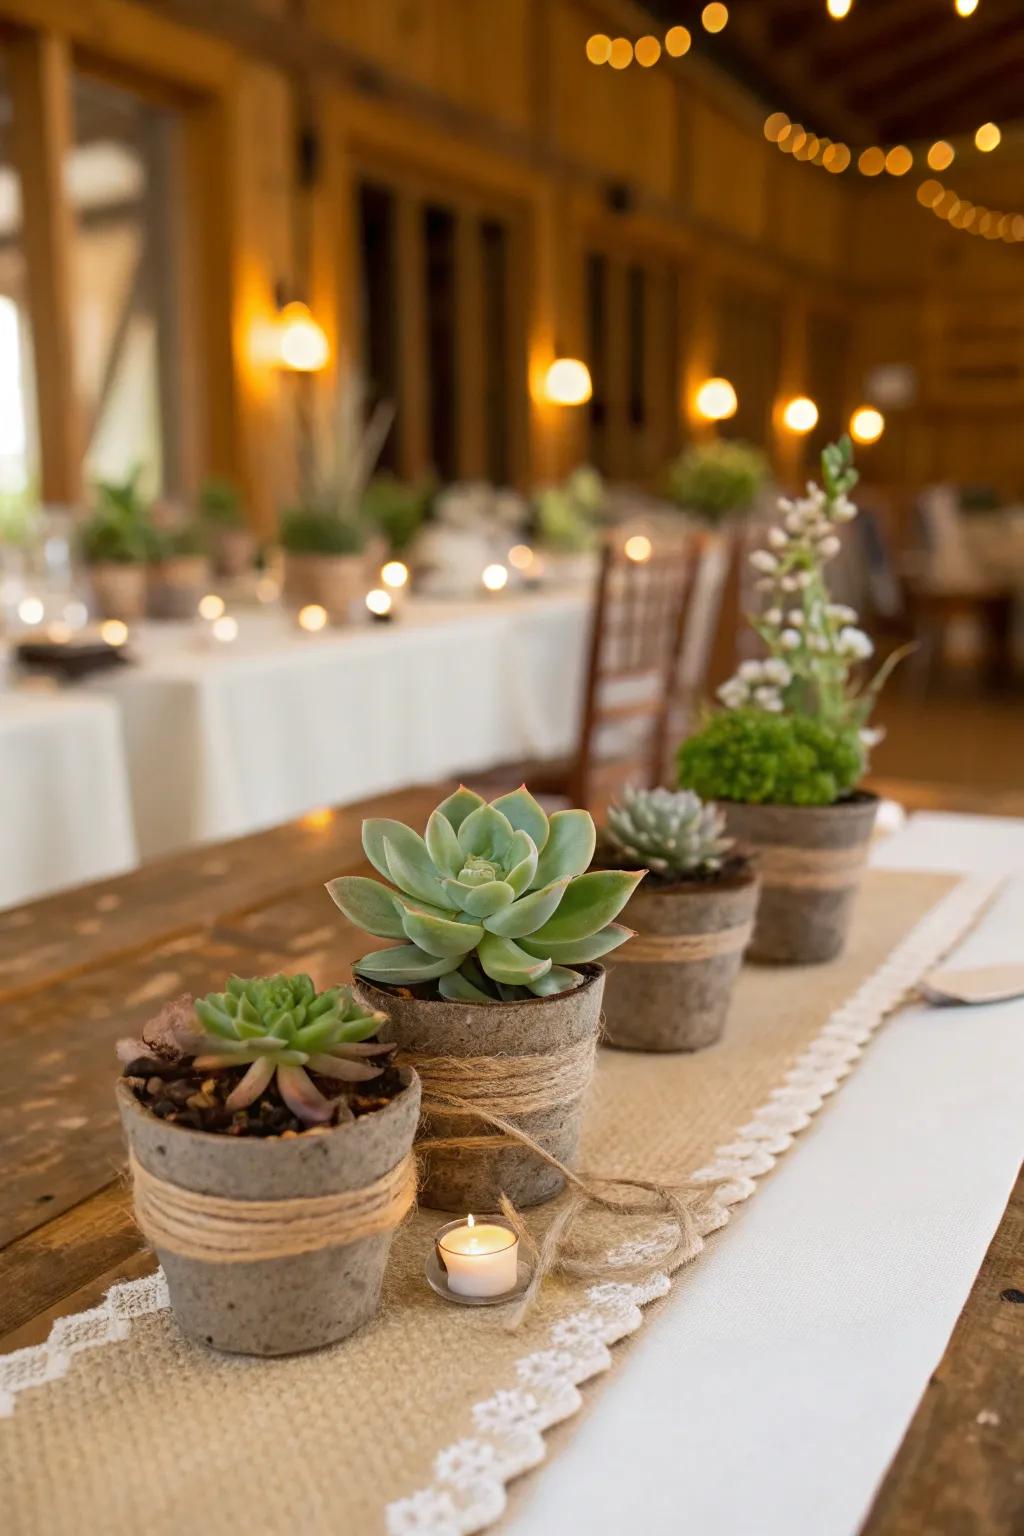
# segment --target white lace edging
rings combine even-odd
[[[474,1433],[443,1448],[434,1460],[434,1483],[386,1506],[387,1536],[472,1536],[500,1517],[506,1507],[506,1483],[545,1460],[544,1430],[576,1413],[582,1404],[579,1385],[612,1367],[611,1345],[639,1329],[644,1317],[641,1308],[672,1289],[669,1274],[656,1273],[639,1283],[603,1282],[587,1289],[585,1306],[558,1319],[551,1327],[547,1346],[516,1361],[516,1380],[472,1407]],[[837,1008],[752,1118],[692,1177],[714,1186],[715,1199],[702,1226],[702,1238],[729,1222],[729,1206],[744,1201],[856,1064],[871,1036],[920,979],[957,942],[1003,882],[979,877],[963,880],[925,916],[851,998]],[[0,1417],[13,1415],[17,1393],[64,1377],[77,1353],[128,1338],[134,1319],[161,1311],[169,1305],[165,1278],[161,1272],[112,1287],[99,1307],[56,1321],[46,1342],[0,1357]],[[673,1247],[673,1229],[668,1228],[619,1246],[605,1256],[613,1266],[649,1260]]]
[[[587,1306],[557,1320],[550,1329],[549,1347],[516,1361],[516,1382],[472,1407],[475,1434],[444,1447],[434,1460],[434,1483],[386,1506],[387,1536],[472,1536],[500,1518],[506,1507],[506,1483],[545,1460],[544,1430],[572,1416],[583,1405],[579,1385],[612,1367],[611,1345],[637,1330],[643,1321],[642,1307],[672,1289],[668,1273],[657,1273],[638,1284],[601,1283],[586,1291]],[[851,998],[837,1008],[754,1116],[691,1177],[714,1186],[714,1202],[702,1227],[702,1239],[729,1222],[729,1207],[750,1197],[757,1187],[756,1180],[769,1171],[855,1066],[871,1036],[976,919],[1003,881],[979,877],[963,880],[925,916]],[[625,1266],[670,1251],[674,1233],[667,1227],[660,1233],[622,1245],[606,1254],[608,1262]]]

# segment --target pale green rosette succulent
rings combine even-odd
[[[714,872],[720,869],[725,856],[733,846],[733,840],[725,836],[725,819],[716,806],[705,804],[692,790],[673,791],[665,788],[641,789],[627,787],[620,802],[609,807],[605,832],[608,842],[619,852],[665,877]]]
[[[365,956],[354,966],[357,975],[388,986],[436,982],[438,993],[445,999],[479,1003],[558,994],[580,985],[584,977],[570,967],[597,960],[632,936],[631,930],[615,922],[644,872],[588,871],[597,838],[591,816],[583,810],[557,811],[549,818],[524,786],[490,803],[462,786],[430,815],[424,838],[397,820],[371,819],[363,823],[363,847],[370,862],[392,885],[359,876],[341,877],[327,884],[332,899],[353,923],[376,936],[407,941]]]

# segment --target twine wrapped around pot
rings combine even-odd
[[[249,1263],[286,1258],[341,1246],[395,1230],[415,1202],[415,1163],[409,1152],[392,1169],[365,1187],[318,1196],[265,1201],[233,1199],[196,1192],[152,1174],[132,1155],[130,1159],[136,1223],[153,1248],[205,1263]]]
[[[763,887],[787,890],[841,890],[856,883],[867,860],[867,843],[858,846],[845,848],[803,848],[795,846],[763,844],[756,847],[758,870]]]
[[[655,935],[637,934],[616,955],[616,963],[692,963],[742,952],[749,941],[753,928],[753,921],[748,921],[733,927],[716,932],[669,935]]]

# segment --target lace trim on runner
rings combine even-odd
[[[609,1346],[637,1330],[644,1319],[641,1309],[671,1289],[670,1275],[658,1273],[636,1284],[605,1281],[585,1291],[587,1305],[563,1316],[551,1326],[547,1348],[525,1355],[516,1364],[516,1380],[471,1407],[474,1433],[443,1447],[435,1459],[433,1483],[386,1506],[387,1536],[472,1536],[499,1518],[506,1507],[506,1483],[545,1460],[544,1430],[576,1413],[582,1405],[579,1385],[610,1369],[613,1359]],[[853,1069],[874,1032],[904,1000],[923,974],[959,940],[1002,884],[1001,879],[966,878],[938,903],[847,1001],[840,1005],[751,1119],[693,1177],[714,1186],[715,1201],[701,1230],[704,1238],[728,1223],[730,1206],[743,1202]],[[79,1352],[128,1338],[135,1318],[159,1312],[169,1305],[165,1280],[161,1272],[112,1287],[100,1307],[56,1321],[46,1342],[0,1357],[0,1417],[13,1415],[17,1392],[61,1378]],[[660,1232],[620,1245],[605,1256],[611,1265],[625,1267],[672,1251],[674,1230],[667,1226]]]

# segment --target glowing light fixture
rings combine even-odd
[[[637,534],[628,538],[623,546],[624,552],[628,559],[635,563],[646,563],[651,557],[653,550],[652,541],[645,535]]]
[[[996,123],[988,122],[979,127],[975,134],[975,144],[978,150],[984,153],[988,153],[996,149],[1001,142],[1002,134]]]
[[[977,10],[978,0],[955,0],[955,8],[958,15],[965,18],[971,16]]]
[[[300,824],[305,828],[316,831],[326,829],[333,824],[335,817],[334,811],[329,807],[318,807],[308,812],[300,818]]]
[[[591,64],[602,65],[609,61],[611,50],[611,40],[607,35],[600,33],[591,36],[588,40],[586,46],[586,55]]]
[[[898,177],[907,173],[913,167],[913,154],[906,145],[898,145],[889,150],[885,158],[885,169],[891,176]]]
[[[802,435],[811,431],[818,424],[819,412],[815,402],[808,397],[800,396],[791,399],[786,403],[781,417],[786,428],[795,434]]]
[[[327,623],[328,615],[325,608],[317,604],[310,604],[300,609],[297,617],[299,626],[304,630],[311,633],[317,632],[323,629]]]
[[[777,144],[782,136],[791,126],[789,117],[781,111],[770,114],[764,125],[764,135],[769,142]]]
[[[727,25],[729,18],[728,7],[723,3],[718,3],[718,0],[704,6],[701,18],[705,30],[713,34],[721,32]]]
[[[633,61],[634,52],[632,43],[624,37],[618,37],[612,41],[609,54],[609,62],[612,68],[618,70],[625,69]]]
[[[329,358],[329,347],[326,334],[317,322],[306,304],[296,301],[287,304],[281,309],[278,319],[278,357],[280,365],[287,370],[297,372],[315,372],[324,368]]]
[[[661,45],[657,38],[652,35],[645,35],[638,40],[635,46],[635,54],[636,62],[642,67],[648,68],[656,64],[660,57],[662,50]]]
[[[103,622],[100,627],[100,635],[104,642],[117,648],[126,642],[129,634],[128,627],[123,621],[116,619],[110,619]]]
[[[695,398],[695,407],[699,416],[708,421],[719,421],[728,419],[735,415],[738,408],[738,398],[733,386],[727,379],[715,377],[705,380],[698,389]]]
[[[827,9],[829,14],[833,19],[840,20],[848,16],[852,6],[852,0],[827,0]]]
[[[214,620],[211,627],[211,632],[214,638],[219,642],[227,644],[232,643],[238,636],[238,622],[233,616],[224,614]]]
[[[558,357],[549,366],[545,378],[545,392],[549,400],[557,404],[569,406],[585,404],[592,397],[592,379],[587,365],[578,358]]]
[[[382,589],[373,589],[367,595],[365,601],[367,609],[376,617],[382,618],[390,614],[392,607],[392,598],[390,593]]]
[[[932,144],[928,152],[927,159],[928,165],[932,170],[941,171],[948,169],[955,157],[955,152],[952,146],[945,140],[939,140]]]
[[[381,569],[381,579],[386,587],[394,589],[400,589],[408,584],[409,576],[409,569],[402,561],[388,561]]]
[[[827,171],[833,174],[840,174],[848,169],[852,158],[851,151],[845,143],[839,142],[829,146],[823,157],[822,164]]]
[[[873,146],[864,150],[861,154],[858,161],[858,168],[863,175],[871,177],[879,175],[885,169],[886,159],[885,152],[877,146]]]
[[[198,607],[199,616],[207,620],[213,621],[220,617],[225,612],[225,603],[223,598],[217,594],[210,593],[205,595],[199,600]]]
[[[692,44],[691,32],[684,26],[678,25],[670,28],[665,37],[665,48],[668,54],[673,57],[682,57],[688,52]]]
[[[42,600],[34,596],[29,596],[22,599],[18,604],[17,613],[21,622],[27,626],[35,626],[42,622],[45,610]]]
[[[850,423],[851,436],[858,444],[867,445],[875,443],[880,439],[885,429],[885,419],[881,412],[871,406],[862,406],[853,413]]]
[[[921,183],[916,194],[918,202],[924,207],[933,208],[943,192],[943,187],[937,180],[930,178]]]

